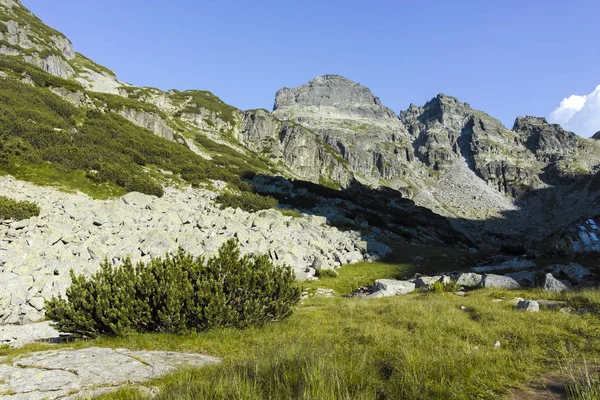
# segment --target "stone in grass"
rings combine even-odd
[[[386,297],[407,294],[413,292],[415,289],[415,283],[407,281],[403,281],[387,279],[381,279],[375,281],[373,288],[373,293],[367,297],[372,298]]]
[[[480,286],[481,282],[482,282],[483,276],[475,273],[461,273],[457,280],[457,285],[462,287],[469,288],[475,288]]]
[[[540,307],[538,302],[536,301],[531,300],[526,300],[524,301],[520,301],[517,305],[517,310],[521,311],[534,312],[539,312]]]
[[[510,277],[499,275],[490,274],[486,274],[483,278],[481,286],[485,288],[491,288],[514,289],[520,289],[520,285],[517,281]]]
[[[416,288],[423,288],[430,289],[433,284],[440,281],[442,277],[440,276],[431,276],[433,277],[425,276],[421,276],[416,279],[414,283],[415,283]]]
[[[567,302],[564,301],[550,300],[539,299],[541,300],[534,300],[539,303],[540,309],[554,310],[558,310],[563,307],[566,307],[567,303]]]
[[[566,284],[557,279],[550,273],[547,273],[543,281],[542,287],[544,291],[555,293],[559,293],[567,290],[570,288]]]

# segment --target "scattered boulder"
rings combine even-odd
[[[410,293],[414,291],[416,287],[415,283],[407,281],[403,281],[388,279],[380,279],[375,281],[373,288],[373,293],[367,297],[372,298],[387,297],[391,296],[402,295]]]
[[[551,273],[547,273],[542,284],[542,287],[544,291],[555,293],[559,293],[567,290],[570,288],[566,284],[559,280],[554,277]]]
[[[416,279],[414,283],[415,283],[416,288],[423,288],[430,289],[433,284],[437,282],[440,282],[442,278],[441,276],[431,276],[433,277],[425,276],[421,276]]]
[[[457,285],[461,287],[468,288],[473,288],[480,287],[484,276],[474,273],[461,273],[457,279]]]
[[[392,250],[377,241],[375,233],[338,229],[329,225],[325,217],[304,215],[298,218],[285,216],[275,209],[251,213],[239,209],[223,208],[214,203],[217,194],[214,190],[186,187],[181,188],[165,187],[163,198],[131,192],[120,198],[105,200],[95,200],[81,193],[65,193],[51,187],[41,187],[6,176],[1,176],[0,186],[16,200],[27,200],[39,203],[41,210],[39,217],[17,222],[0,221],[0,289],[0,325],[30,323],[44,319],[44,299],[64,294],[71,282],[69,270],[88,276],[96,272],[105,257],[116,266],[130,256],[133,263],[149,262],[152,258],[175,252],[180,247],[195,256],[212,257],[226,240],[234,237],[238,240],[242,254],[268,254],[276,265],[286,264],[292,267],[298,279],[313,280],[317,270],[327,270],[346,264],[382,256]]]
[[[564,277],[568,279],[571,283],[576,284],[580,282],[590,275],[590,271],[586,268],[579,264],[575,263],[570,263],[566,265],[556,265],[552,272],[554,276],[559,277]]]
[[[517,310],[522,311],[533,312],[537,312],[540,310],[540,306],[538,302],[537,301],[523,300],[525,301],[520,301],[517,305]]]
[[[495,288],[512,289],[510,290],[516,289],[520,289],[519,283],[514,279],[510,277],[506,276],[490,274],[485,274],[482,281],[481,286],[485,288]]]
[[[536,283],[536,276],[534,272],[530,271],[521,271],[517,272],[511,273],[504,275],[511,278],[518,282],[522,287],[535,287]]]

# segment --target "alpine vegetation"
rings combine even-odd
[[[236,242],[232,239],[223,245],[216,256],[208,260],[187,254],[181,248],[175,255],[154,259],[148,264],[138,263],[135,267],[128,258],[122,265],[113,268],[107,259],[91,278],[71,272],[72,284],[66,291],[66,298],[54,297],[47,303],[47,316],[57,322],[60,330],[82,337],[96,337],[101,334],[120,335],[132,332],[160,332],[185,333],[201,331],[217,327],[245,327],[280,320],[290,315],[300,298],[300,291],[293,283],[295,278],[291,268],[284,266],[275,266],[267,256],[241,256]]]

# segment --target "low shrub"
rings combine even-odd
[[[317,269],[315,275],[320,278],[337,278],[339,275],[335,270],[331,269]]]
[[[101,334],[121,335],[130,332],[160,332],[183,333],[200,331],[216,327],[242,327],[280,320],[291,314],[295,304],[300,300],[300,289],[294,285],[294,273],[288,266],[274,266],[268,256],[242,256],[236,243],[232,238],[219,249],[218,255],[206,261],[202,258],[195,258],[180,249],[176,255],[155,259],[148,264],[140,263],[134,266],[128,258],[121,266],[112,267],[107,260],[101,265],[101,269],[90,278],[71,272],[72,284],[67,290],[66,298],[54,297],[46,303],[46,316],[57,322],[60,331],[72,333],[80,337],[95,337]]]
[[[460,288],[456,281],[451,280],[451,281],[443,283],[439,281],[434,283],[435,284],[431,285],[431,290],[436,293],[441,293],[448,292],[452,293],[457,292]]]
[[[34,203],[27,201],[17,201],[13,199],[0,195],[0,220],[5,220],[12,219],[18,221],[36,216],[38,216],[40,212],[39,206]]]
[[[253,192],[245,191],[235,193],[228,191],[223,191],[216,201],[221,204],[223,208],[231,207],[232,208],[238,208],[250,212],[254,212],[265,209],[275,208],[278,203],[276,199],[270,196],[264,196]]]

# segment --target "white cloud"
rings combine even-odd
[[[549,119],[551,122],[560,124],[566,129],[574,132],[584,137],[589,137],[600,130],[600,84],[593,92],[587,95],[573,95],[562,100],[560,104],[550,115]]]

